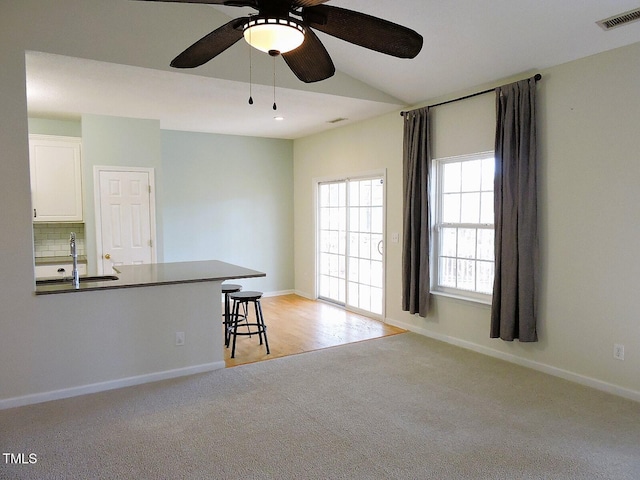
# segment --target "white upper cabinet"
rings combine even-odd
[[[33,222],[79,222],[83,221],[82,193],[81,138],[41,135],[30,135],[30,163],[33,218]]]

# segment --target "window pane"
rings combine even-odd
[[[320,278],[320,289],[319,294],[320,296],[328,298],[330,293],[329,290],[329,277],[325,275],[321,275]]]
[[[441,256],[446,256],[455,257],[457,250],[457,229],[453,228],[443,228],[442,231],[440,251],[441,249]]]
[[[382,254],[384,245],[379,242],[382,242],[383,238],[381,234],[377,234],[375,235],[371,235],[371,258],[374,260],[382,260]]]
[[[330,188],[329,203],[330,206],[336,206],[336,208],[339,204],[339,199],[340,189],[338,184],[330,184]]]
[[[460,176],[461,164],[458,162],[454,163],[447,163],[443,164],[443,193],[460,192]]]
[[[456,288],[456,258],[439,258],[439,285],[445,287],[449,287]]]
[[[460,223],[460,194],[445,194],[443,196],[442,221],[445,223]]]
[[[359,282],[365,284],[370,284],[371,276],[371,262],[368,260],[361,259],[359,263]]]
[[[383,233],[383,207],[375,207],[370,209],[371,213],[371,233]]]
[[[320,232],[319,249],[320,252],[328,252],[330,248],[330,238],[329,232],[328,232],[324,230]]]
[[[480,199],[480,193],[462,193],[461,196],[461,223],[479,223]]]
[[[328,205],[329,201],[329,185],[327,184],[323,184],[319,186],[319,205],[320,207],[324,207]]]
[[[349,292],[348,296],[349,300],[349,305],[358,307],[359,302],[359,286],[358,284],[353,282],[349,282]]]
[[[344,183],[339,183],[339,193],[338,206],[343,207],[347,206],[346,205],[346,184]]]
[[[349,235],[350,239],[350,247],[349,245],[350,252],[350,256],[354,257],[358,257],[359,253],[359,234],[357,233],[352,233]]]
[[[478,229],[477,233],[478,237],[477,244],[477,258],[483,260],[494,261],[494,230],[490,229]]]
[[[355,207],[351,207],[349,210],[349,228],[350,230],[355,232],[359,231],[359,209]]]
[[[360,295],[358,305],[359,308],[366,310],[370,310],[370,292],[371,288],[367,285],[360,285],[359,291]]]
[[[487,192],[481,194],[481,214],[480,223],[485,223],[494,224],[494,196],[493,192]]]
[[[321,208],[320,211],[320,229],[321,229],[325,230],[329,228],[329,209],[327,208]]]
[[[371,206],[371,180],[365,180],[360,182],[360,201],[359,205],[364,206]]]
[[[457,265],[457,288],[471,291],[475,290],[475,261],[471,260],[458,260]]]
[[[461,163],[462,168],[461,171],[461,188],[463,192],[480,191],[481,175],[481,160],[474,160],[472,161],[466,161]]]
[[[481,293],[491,294],[493,290],[494,270],[494,262],[477,262],[477,291]]]
[[[349,204],[352,205],[357,205],[359,204],[358,199],[359,201],[359,189],[360,187],[359,182],[349,182]]]
[[[339,259],[337,255],[329,255],[329,275],[337,277],[339,274]]]
[[[482,160],[482,191],[494,191],[494,178],[495,160],[496,159],[492,158]]]
[[[366,234],[360,234],[359,251],[359,258],[371,259],[371,254],[370,235]]]
[[[339,297],[339,281],[338,279],[334,277],[330,277],[329,280],[329,298],[334,299],[338,299]]]
[[[376,288],[372,287],[371,290],[371,308],[370,306],[372,312],[378,314],[382,314],[382,288]]]
[[[349,258],[349,280],[355,282],[359,281],[358,280],[359,272],[358,268],[359,262],[359,260],[355,258]]]
[[[371,264],[371,285],[374,287],[382,288],[383,284],[382,262],[377,261],[373,261]]]
[[[359,208],[360,212],[359,231],[364,232],[371,232],[371,208],[366,207]]]
[[[473,259],[476,255],[476,229],[462,229],[458,229],[458,251],[457,256],[460,258],[469,258]]]
[[[326,275],[330,274],[329,273],[329,266],[330,262],[329,259],[329,255],[323,252],[320,256],[319,265],[319,269],[321,274]]]
[[[383,184],[382,179],[372,182],[372,206],[383,206],[383,195],[384,191]]]
[[[338,253],[339,249],[339,235],[337,231],[330,231],[329,234],[330,243],[329,248],[329,252],[332,253]]]

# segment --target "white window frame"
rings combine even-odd
[[[471,154],[440,158],[432,160],[431,171],[432,186],[431,193],[432,216],[433,220],[431,228],[432,248],[430,265],[431,275],[431,286],[430,290],[432,294],[445,296],[487,305],[492,305],[492,295],[479,292],[439,285],[440,235],[440,230],[445,227],[462,228],[481,228],[495,230],[494,223],[443,223],[442,218],[442,193],[443,187],[442,182],[443,164],[494,158],[495,154],[493,151],[489,151]]]

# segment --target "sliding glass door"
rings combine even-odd
[[[362,178],[318,183],[318,238],[317,247],[318,277],[318,297],[343,305],[350,309],[379,317],[383,317],[384,293],[384,183],[382,176]]]

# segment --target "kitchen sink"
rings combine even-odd
[[[93,282],[98,282],[118,280],[120,277],[113,275],[102,275],[100,276],[80,276],[79,279],[80,283]],[[68,277],[59,277],[61,278],[56,278],[36,280],[36,284],[37,286],[41,285],[70,284],[72,283],[72,278]]]

